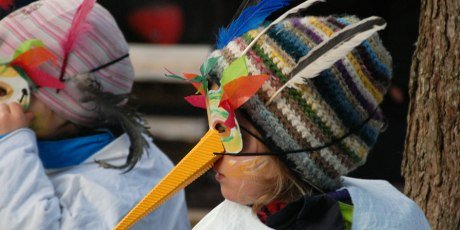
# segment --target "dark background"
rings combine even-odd
[[[401,183],[402,179],[400,175],[400,165],[405,135],[408,100],[407,92],[411,59],[418,33],[418,22],[420,3],[416,0],[328,0],[327,2],[314,5],[302,13],[306,15],[353,14],[362,18],[374,15],[383,17],[388,23],[387,27],[381,34],[383,42],[392,55],[393,59],[393,86],[382,106],[384,111],[388,118],[389,126],[386,132],[382,133],[373,153],[369,155],[368,162],[352,175],[365,178],[380,178]],[[174,5],[181,9],[183,16],[183,28],[180,38],[176,43],[189,44],[214,44],[216,35],[219,27],[227,25],[236,11],[241,1],[233,0],[206,0],[158,1],[146,0],[130,1],[129,6],[124,0],[101,0],[100,3],[108,8],[117,19],[120,26],[125,33],[127,38],[131,42],[146,42],[147,40],[131,29],[127,18],[139,9],[154,8],[163,5]],[[293,5],[303,1],[293,1]]]
[[[380,34],[385,45],[392,55],[393,59],[393,84],[382,105],[383,110],[388,120],[388,129],[380,135],[378,142],[368,157],[367,163],[350,174],[350,176],[373,179],[386,179],[402,190],[403,182],[400,169],[406,131],[406,120],[408,105],[408,88],[410,65],[418,33],[418,23],[420,3],[416,0],[329,0],[325,3],[320,3],[307,9],[304,15],[352,14],[362,18],[374,15],[383,17],[388,23],[387,28]],[[204,0],[170,1],[135,1],[139,4],[123,5],[123,0],[104,0],[100,2],[111,10],[119,21],[120,26],[125,32],[129,41],[136,42],[144,42],[148,40],[138,35],[130,28],[127,18],[131,12],[135,13],[136,9],[168,4],[175,5],[183,11],[183,29],[179,40],[174,42],[185,44],[214,44],[216,35],[219,27],[227,25],[231,20],[241,1],[231,0]],[[213,176],[210,172],[202,179],[195,182],[188,189],[188,201],[190,206],[201,206],[207,202],[213,203],[221,199],[215,197],[214,191],[219,188],[213,181]],[[184,104],[179,106],[187,107],[187,111],[194,116],[205,116],[201,111],[193,109]],[[172,153],[177,150],[177,145],[171,149],[167,143],[158,143],[165,151]],[[200,193],[206,194],[203,199],[198,199],[195,204],[193,197],[195,188]],[[166,113],[165,111],[157,108],[158,114]],[[181,96],[188,95],[191,91],[181,94]],[[182,151],[187,152],[187,146]],[[155,88],[164,88],[160,85]],[[294,4],[302,1],[295,1]]]
[[[349,175],[361,178],[384,179],[389,181],[401,189],[403,184],[400,169],[406,130],[406,119],[408,104],[408,87],[411,59],[418,33],[418,23],[420,3],[416,0],[329,0],[325,3],[320,3],[301,13],[306,15],[353,14],[362,18],[373,15],[381,16],[387,21],[388,26],[381,34],[383,42],[392,55],[393,59],[393,84],[382,105],[383,110],[387,117],[389,125],[387,131],[381,134],[374,150],[370,153],[366,164]],[[227,25],[236,11],[241,2],[236,0],[122,0],[102,0],[97,1],[107,8],[115,17],[126,37],[129,42],[159,44],[206,44],[213,45],[219,27]],[[135,83],[133,94],[142,99],[137,102],[141,111],[148,115],[204,117],[206,112],[192,108],[183,101],[182,97],[194,93],[193,87],[186,85],[172,85],[168,83]],[[208,173],[187,188],[187,201],[190,207],[207,208],[212,207],[221,201],[218,184],[214,181],[212,173]],[[192,148],[194,144],[157,139],[156,143],[168,154],[175,163]],[[31,0],[17,0],[15,8],[18,8]],[[0,11],[0,16],[5,16],[8,12]],[[294,1],[293,5],[302,1]]]

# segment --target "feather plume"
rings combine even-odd
[[[78,41],[78,38],[83,34],[91,29],[91,25],[86,21],[88,15],[94,7],[96,0],[83,0],[82,4],[77,9],[72,22],[71,26],[69,30],[66,38],[61,44],[63,49],[64,57],[63,64],[61,67],[60,79],[62,82],[67,65],[69,55],[72,50],[74,46]]]
[[[326,0],[308,0],[304,2],[289,10],[283,14],[274,21],[269,25],[255,37],[252,41],[246,48],[241,55],[245,55],[252,47],[262,35],[266,33],[269,29],[289,16],[297,13],[308,8],[309,7],[313,4],[319,2],[323,2]]]
[[[295,87],[295,84],[303,84],[306,79],[316,77],[323,71],[329,68],[339,60],[343,58],[356,47],[375,33],[380,30],[384,29],[386,26],[385,20],[381,18],[373,16],[363,20],[355,24],[347,26],[339,32],[335,34],[330,38],[322,42],[313,49],[305,56],[300,59],[296,67],[295,66],[291,73],[292,78],[274,93],[268,101],[267,105],[271,103],[276,96],[286,87]]]
[[[239,7],[233,16],[231,20],[232,21],[239,17],[239,16],[242,12],[244,10],[250,6],[252,6],[257,4],[262,0],[243,0],[240,5]]]
[[[242,11],[240,16],[235,20],[231,22],[227,29],[221,28],[218,35],[217,45],[216,45],[218,49],[225,47],[230,41],[237,37],[242,35],[248,31],[256,28],[261,25],[264,20],[274,12],[289,4],[292,0],[263,0],[256,5],[248,7]]]
[[[128,135],[130,142],[129,153],[125,165],[113,165],[103,161],[97,161],[101,166],[105,168],[126,169],[126,172],[131,170],[141,158],[144,153],[148,148],[149,144],[147,140],[143,135],[151,136],[145,123],[145,122],[136,110],[123,104],[128,100],[129,94],[116,95],[108,92],[103,92],[100,84],[95,80],[90,79],[87,75],[82,75],[71,79],[75,81],[78,87],[84,94],[81,100],[82,103],[89,102],[95,102],[95,109],[98,114],[99,120],[97,121],[98,127],[108,128],[106,127],[120,128]]]
[[[10,8],[13,4],[13,0],[0,0],[0,8],[2,8],[4,10],[9,10]]]

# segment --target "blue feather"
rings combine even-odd
[[[218,35],[216,47],[219,49],[221,49],[226,46],[229,42],[238,37],[251,30],[256,28],[262,24],[268,16],[269,16],[274,12],[290,4],[291,0],[263,0],[256,5],[249,7],[242,11],[242,12],[238,18],[230,23],[230,25],[226,28],[220,28]]]

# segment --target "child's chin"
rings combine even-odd
[[[239,203],[235,196],[237,196],[231,191],[229,191],[224,188],[226,187],[221,184],[221,193],[223,197],[227,200]]]
[[[237,192],[231,191],[227,191],[222,188],[222,185],[221,187],[221,192],[224,198],[227,200],[244,205],[249,205],[253,203],[254,202],[249,199],[246,199],[242,197],[238,197],[237,194]]]

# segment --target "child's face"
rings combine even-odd
[[[222,195],[227,199],[236,202],[247,205],[254,203],[254,201],[265,193],[266,186],[271,182],[274,177],[274,168],[273,159],[268,156],[231,156],[225,155],[215,164],[214,169],[216,172],[216,180],[220,183]],[[243,142],[243,148],[242,152],[267,152],[270,150],[254,137],[242,130]],[[238,120],[241,125],[257,135],[260,135],[250,122],[245,119],[241,116],[238,116]]]
[[[46,105],[37,98],[33,96],[31,99],[30,107],[29,107],[28,111],[34,113],[34,118],[31,122],[30,127],[36,134],[39,139],[55,139],[67,136],[69,132],[71,132],[73,128],[69,127],[69,122],[60,117],[54,112]]]

